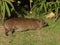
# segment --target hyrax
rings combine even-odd
[[[31,29],[35,30],[39,29],[48,25],[44,20],[40,19],[27,18],[14,18],[6,20],[6,22],[4,24],[5,33],[8,37],[8,32],[11,31],[12,35],[15,31],[19,30],[20,31],[32,30]]]

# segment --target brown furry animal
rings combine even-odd
[[[41,19],[39,20],[40,19],[36,19],[30,18],[32,19],[26,18],[15,18],[7,20],[4,24],[5,33],[8,37],[8,32],[11,31],[13,35],[14,31],[16,31],[18,29],[20,31],[25,31],[31,29],[36,30],[48,25],[45,21]]]

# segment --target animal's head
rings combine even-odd
[[[41,19],[42,20],[38,20],[38,24],[40,28],[48,26],[48,23]]]

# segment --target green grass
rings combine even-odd
[[[34,30],[36,31],[32,30],[24,32],[17,32],[13,33],[16,35],[13,37],[10,35],[6,37],[5,35],[4,37],[4,33],[3,35],[1,31],[0,36],[0,45],[60,45],[60,19],[57,20],[57,22],[54,22],[54,19],[45,19],[46,22],[48,22],[49,26],[41,29],[42,30]]]

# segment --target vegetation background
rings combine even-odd
[[[15,37],[12,37],[11,35],[7,37],[4,35],[4,29],[2,28],[2,24],[0,24],[0,45],[60,45],[60,19],[58,19],[56,23],[55,20],[54,22],[55,18],[51,19],[46,19],[45,16],[47,13],[54,12],[57,18],[58,14],[59,16],[60,4],[60,0],[0,0],[0,15],[1,21],[0,22],[3,21],[4,21],[10,18],[21,18],[19,17],[26,18],[43,18],[47,23],[48,21],[49,26],[41,29],[42,30],[34,30],[36,31],[31,30],[26,32],[15,32]]]

